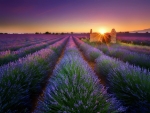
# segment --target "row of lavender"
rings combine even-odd
[[[35,97],[39,95],[39,94],[42,89],[42,84],[44,84],[44,81],[48,75],[48,73],[52,71],[57,59],[58,59],[59,56],[63,48],[67,40],[67,38],[65,38],[53,44],[46,48],[36,52],[18,60],[17,61],[4,66],[0,68],[0,94],[0,109],[2,113],[27,113],[32,110],[31,109],[33,106],[33,96],[35,99]],[[57,50],[57,52],[54,51]]]
[[[99,48],[105,51],[107,51],[103,48],[110,48],[108,47],[113,48],[115,48],[113,49],[119,48],[131,51],[132,52],[137,52],[138,53],[150,55],[150,47],[148,46],[144,46],[131,44],[121,43],[118,43],[114,44],[107,44],[107,45],[105,44],[97,45],[101,47],[97,47]],[[87,41],[89,44],[91,43]],[[84,39],[83,41],[85,41]]]
[[[150,56],[150,47],[149,46],[145,46],[130,44],[123,43],[119,43],[117,44],[112,44],[111,47],[118,48],[126,49],[131,51],[136,52],[143,54],[149,54]]]
[[[25,47],[35,43],[37,42],[37,43],[41,41],[44,41],[46,39],[42,38],[37,38],[37,39],[32,37],[28,38],[30,37],[26,38],[28,37],[22,37],[18,38],[14,37],[10,38],[6,38],[4,35],[2,39],[1,37],[0,43],[1,47],[0,46],[0,51],[9,50],[7,49],[12,50],[16,50],[21,47]]]
[[[27,47],[21,48],[15,51],[10,51],[10,50],[2,52],[0,52],[0,67],[2,65],[18,59],[27,55],[27,54],[31,54],[32,53],[48,46],[51,44],[52,44],[60,40],[60,37],[59,39],[55,39],[51,40],[48,41],[43,43],[44,42],[40,42],[39,44],[32,45]]]
[[[22,47],[26,47],[32,45],[32,44],[36,44],[36,42],[39,43],[37,42],[42,42],[47,41],[51,39],[61,38],[63,36],[58,35],[60,36],[48,35],[18,35],[20,34],[16,35],[10,34],[12,35],[0,35],[0,46],[1,44],[0,49],[0,51],[9,50],[13,50],[13,51],[18,49]]]
[[[126,47],[127,48],[122,48],[122,46],[119,46],[115,47],[117,46],[112,46],[100,45],[98,48],[106,54],[113,57],[117,58],[124,61],[124,62],[128,62],[133,65],[139,66],[145,68],[150,69],[150,54],[142,54],[144,53],[134,51],[134,52],[130,50],[130,49]]]
[[[10,54],[14,54],[18,51],[21,51],[26,50],[30,48],[34,47],[34,45],[38,46],[38,44],[49,42],[53,40],[58,39],[56,38],[52,39],[54,38],[49,38],[48,40],[44,39],[46,40],[40,39],[42,40],[38,40],[32,43],[29,44],[31,45],[21,45],[19,46],[21,47],[16,50],[7,49],[7,50],[0,51],[0,57],[6,56]],[[15,45],[15,43],[12,44]],[[3,47],[3,45],[0,46]]]
[[[44,38],[38,39],[35,41],[27,43],[26,42],[22,43],[20,41],[19,47],[17,44],[16,46],[14,42],[13,44],[12,42],[13,46],[12,48],[8,48],[10,47],[8,46],[5,47],[8,47],[6,51],[5,49],[0,51],[1,52],[10,51],[10,52],[19,50],[20,49],[29,47],[36,44],[45,43],[51,40],[57,39],[61,39],[59,38],[50,37],[48,38]],[[3,47],[1,49],[4,47],[6,46],[0,46]]]
[[[44,94],[43,98],[39,100],[38,105],[35,111],[33,112],[38,113],[89,113],[104,113],[121,112],[125,110],[116,99],[109,95],[106,90],[100,83],[97,76],[95,75],[93,71],[89,66],[83,59],[78,50],[72,38],[71,37],[66,47],[65,52],[63,57],[59,63],[54,70],[52,76],[49,80],[49,82],[44,93]]]
[[[125,63],[119,60],[105,55],[104,53],[97,49],[83,42],[78,39],[75,39],[75,41],[78,45],[83,51],[86,55],[87,58],[96,62],[95,71],[100,74],[101,78],[105,79],[108,87],[110,88],[108,90],[113,94],[122,102],[124,106],[128,107],[128,108],[127,112],[138,113],[136,112],[144,113],[148,113],[150,110],[150,73],[148,70]]]
[[[117,33],[117,40],[123,42],[128,43],[132,43],[140,45],[148,45],[149,47],[150,43],[150,33]]]

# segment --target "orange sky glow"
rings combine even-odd
[[[52,32],[89,32],[91,28],[92,30],[93,28],[93,32],[99,32],[101,28],[106,30],[106,32],[110,32],[112,28],[115,28],[117,32],[124,31],[132,31],[145,29],[150,28],[150,15],[149,13],[150,9],[149,4],[150,6],[150,0],[145,0],[144,2],[141,0],[127,0],[123,1],[117,0],[88,0],[86,1],[82,0],[70,1],[66,0],[62,1],[54,0],[49,1],[47,0],[40,0],[35,2],[33,1],[25,0],[19,1],[21,0],[16,0],[17,2],[16,3],[4,1],[0,1],[0,32],[17,33],[29,33],[42,32],[42,33],[47,31]]]

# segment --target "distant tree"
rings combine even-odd
[[[38,32],[34,33],[37,34],[41,34]]]
[[[150,32],[145,32],[148,33]]]
[[[73,34],[73,32],[70,33]]]
[[[4,34],[2,33],[0,33],[0,34]]]
[[[47,32],[44,33],[46,34],[51,34],[51,33],[47,31]]]
[[[57,35],[58,35],[58,33],[54,33]]]
[[[64,35],[63,31],[61,34],[62,35]]]

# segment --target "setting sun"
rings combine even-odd
[[[100,34],[102,34],[106,33],[106,30],[104,29],[100,29],[99,33],[100,31]]]

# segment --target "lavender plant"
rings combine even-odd
[[[150,110],[150,97],[149,99],[150,93],[149,94],[150,88],[150,72],[147,71],[149,70],[142,69],[139,67],[133,66],[127,63],[125,63],[116,59],[103,55],[96,59],[96,71],[105,77],[106,77],[109,87],[109,91],[111,91],[111,93],[115,94],[116,97],[122,102],[124,106],[128,107],[128,112],[137,113],[135,112],[146,113]]]
[[[93,61],[101,55],[102,55],[102,52],[101,52],[95,48],[89,48],[86,52],[86,54],[85,54],[88,59],[88,60]]]
[[[150,88],[150,73],[148,70],[135,66],[130,65],[129,63],[125,63],[117,59],[112,58],[103,54],[104,55],[99,56],[95,61],[96,61],[96,65],[95,69],[97,73],[98,73],[107,79],[108,83],[106,84],[109,85],[109,91],[114,94],[115,94],[115,97],[120,100],[123,104],[124,106],[128,107],[128,108],[127,112],[138,113],[136,112],[144,113],[148,113],[150,110],[150,92],[149,94]],[[115,55],[117,55],[122,57],[126,57],[127,52],[123,53],[120,50],[120,53]],[[111,48],[108,48],[109,54],[112,54]],[[79,44],[83,44],[81,45],[84,46],[84,43],[82,43],[79,40],[78,42]],[[114,51],[117,53],[117,50]],[[87,51],[86,49],[83,51]],[[147,62],[149,61],[148,59]]]
[[[9,112],[13,113],[14,111],[15,113],[18,112],[25,113],[30,112],[32,105],[32,97],[34,96],[38,96],[40,91],[41,91],[41,86],[48,74],[48,72],[52,71],[53,68],[57,58],[58,58],[58,55],[52,50],[48,48],[47,49],[43,49],[33,54],[27,56],[27,57],[19,59],[18,61],[11,63],[0,68],[0,92],[1,90],[0,97],[0,104],[1,112],[5,113]],[[57,47],[58,48],[62,50],[63,47],[66,39],[65,39],[56,43]]]
[[[149,64],[150,59],[150,55],[138,53],[139,52],[133,52],[129,50],[121,48],[118,46],[118,48],[112,47],[114,46],[109,46],[109,47],[102,45],[104,46],[100,46],[99,49],[101,50],[106,54],[113,57],[117,58],[126,62],[128,62],[133,65],[136,65],[144,68],[148,68],[146,69],[150,68],[150,62]]]
[[[121,43],[117,44],[111,46],[114,48],[119,48],[117,47],[124,49],[134,52],[137,52],[143,54],[150,54],[149,52],[150,50],[149,46],[144,46],[131,44]]]
[[[150,62],[149,64],[150,59],[150,55],[146,53],[148,52],[146,51],[145,53],[141,51],[143,50],[143,51],[146,49],[142,49],[138,47],[138,49],[140,49],[139,51],[135,51],[136,48],[125,47],[121,45],[114,44],[106,45],[102,44],[96,48],[100,49],[104,53],[108,55],[119,59],[124,61],[125,62],[129,62],[130,64],[138,66],[149,69],[150,67]],[[88,44],[92,45],[92,43],[88,42]],[[87,43],[86,40],[85,42]],[[134,52],[133,50],[134,48]],[[85,49],[84,50],[85,52]]]
[[[141,68],[137,67],[132,67],[126,64],[127,65],[122,65],[117,68],[114,68],[111,72],[109,78],[111,91],[112,90],[118,98],[119,99],[124,102],[124,105],[129,106],[129,111],[134,112],[148,113],[150,109],[150,92],[149,94],[150,88],[150,72],[147,72],[147,70],[142,70],[141,72]]]
[[[84,43],[78,39],[75,39],[75,41],[79,47],[84,53],[87,59],[91,61],[93,61],[101,55],[103,54],[101,51],[85,43]]]
[[[13,61],[25,56],[28,54],[35,52],[38,50],[39,50],[46,47],[50,44],[52,44],[60,40],[61,39],[55,39],[57,40],[52,40],[51,42],[51,40],[45,43],[42,43],[33,45],[23,48],[20,49],[16,51],[9,51],[9,50],[5,52],[0,52],[0,66],[4,64],[9,63],[11,61]]]
[[[1,79],[0,84],[2,89],[0,97],[1,97],[3,108],[1,109],[4,113],[5,112],[8,110],[16,110],[24,108],[24,109],[26,108],[30,109],[31,105],[31,94],[38,94],[38,90],[39,92],[41,89],[41,83],[47,75],[48,74],[49,66],[51,66],[51,64],[47,62],[53,61],[55,57],[54,53],[52,53],[54,51],[47,51],[49,50],[42,52],[43,54],[39,55],[39,53],[35,54],[35,56],[28,56],[28,58],[22,59],[15,63],[11,63],[11,64],[1,68]],[[51,53],[52,54],[54,55],[52,57]],[[47,52],[47,53],[43,53],[45,52]],[[10,87],[11,85],[12,87],[12,88]],[[13,104],[15,103],[16,101],[16,104]],[[9,102],[11,101],[12,103]],[[4,106],[7,105],[9,106]],[[12,89],[9,89],[10,88]],[[19,99],[16,99],[17,98]],[[14,103],[13,102],[14,100]]]
[[[69,43],[66,50],[65,49],[65,54],[64,56],[53,72],[53,74],[49,81],[48,85],[46,88],[43,99],[39,100],[39,102],[36,111],[35,109],[35,113],[50,113],[48,112],[54,113],[58,112],[59,113],[87,113],[87,112],[91,113],[95,112],[96,113],[100,112],[102,113],[106,113],[112,112],[110,113],[117,112],[121,112],[125,110],[123,107],[121,107],[119,102],[114,99],[116,98],[111,98],[107,93],[107,92],[101,84],[100,84],[98,79],[92,70],[88,65],[82,58],[76,47],[73,47],[73,43],[71,38],[69,42]]]
[[[42,42],[46,42],[54,39],[60,39],[63,37],[60,35],[55,36],[57,35],[33,35],[29,34],[31,35],[17,34],[18,35],[11,34],[13,35],[0,35],[0,46],[1,44],[0,49],[0,51],[7,51],[5,50],[15,51],[23,47],[32,46],[30,45],[37,44]]]
[[[107,79],[108,75],[110,72],[113,66],[114,69],[116,66],[116,68],[121,65],[119,64],[117,59],[114,59],[108,56],[104,55],[103,55],[99,57],[94,61],[96,62],[95,69],[96,73],[100,74],[103,78]]]

